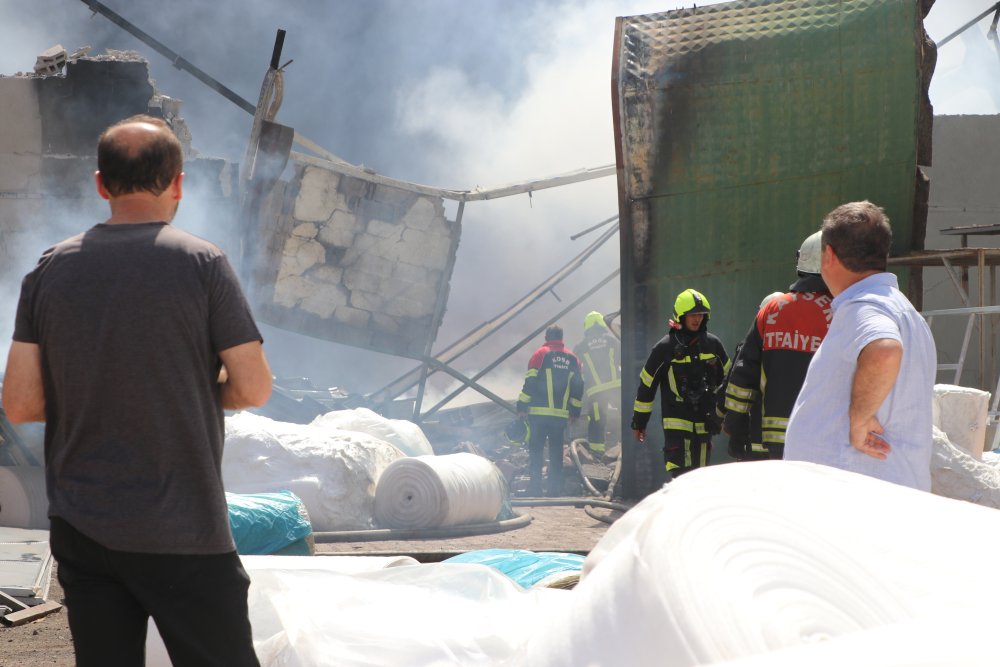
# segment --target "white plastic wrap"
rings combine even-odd
[[[492,462],[483,457],[467,452],[449,455],[403,458],[393,462],[380,476],[375,493],[375,521],[380,528],[421,529],[493,521],[500,511],[505,494],[503,478]]]
[[[356,409],[335,411],[316,417],[310,425],[346,431],[355,431],[379,438],[393,445],[408,456],[430,455],[434,453],[431,444],[419,426],[411,421],[385,418],[365,407]]]
[[[408,556],[386,557],[342,556],[244,556],[239,557],[252,580],[248,600],[255,645],[270,639],[275,643],[274,638],[280,634],[283,638],[284,631],[272,598],[278,591],[270,582],[270,574],[277,572],[308,572],[310,577],[320,580],[332,575],[350,575],[381,570],[392,567],[419,565],[418,561]],[[171,662],[162,639],[154,622],[150,621],[148,625],[146,648],[146,667],[171,667]],[[321,664],[318,656],[314,656],[315,661],[283,662],[273,658],[262,662],[262,667],[273,667],[296,664]]]
[[[968,566],[971,558],[1000,551],[1000,512],[836,469],[802,462],[765,461],[712,466],[688,473],[647,498],[612,527],[588,558],[569,613],[549,616],[527,644],[518,664],[554,667],[683,666],[706,665],[820,643],[877,628],[918,622],[942,615],[964,618],[970,609],[987,610],[1000,596],[1000,579]],[[816,660],[796,664],[838,664]]]
[[[933,424],[944,432],[952,444],[964,450],[977,459],[981,459],[984,448],[988,418],[990,393],[978,389],[946,384],[938,384],[934,386],[933,401]]]
[[[931,463],[932,492],[938,495],[1000,509],[1000,466],[989,457],[978,460],[967,451],[952,444],[942,431],[934,427],[934,448]]]
[[[49,529],[48,502],[46,494],[45,469],[41,467],[29,466],[0,466],[0,526],[29,529]]]
[[[314,531],[360,530],[373,528],[375,486],[380,475],[393,461],[404,458],[404,454],[392,445],[379,438],[354,431],[343,431],[325,427],[281,422],[244,412],[226,418],[226,439],[222,465],[225,490],[235,493],[254,493],[290,490],[300,498],[307,509]]]

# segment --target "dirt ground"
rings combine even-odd
[[[605,533],[609,524],[589,516],[584,509],[566,506],[519,506],[514,509],[520,515],[529,514],[532,519],[528,525],[510,531],[483,535],[422,540],[320,543],[316,545],[317,553],[334,553],[339,555],[410,554],[425,562],[441,559],[436,556],[492,548],[585,553],[592,549]],[[73,667],[74,657],[66,613],[65,609],[19,627],[0,626],[0,667]],[[62,594],[54,569],[48,600],[62,602]],[[617,518],[621,513],[597,508],[595,514]]]

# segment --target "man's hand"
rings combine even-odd
[[[645,439],[645,429],[633,429],[633,433],[636,440],[640,443],[644,443]]]
[[[891,451],[891,445],[881,437],[884,430],[877,418],[873,417],[869,420],[852,425],[850,431],[850,440],[853,447],[865,454],[884,461]]]
[[[902,345],[896,339],[877,339],[863,348],[858,357],[852,389],[849,411],[849,439],[852,446],[865,454],[884,461],[891,451],[890,445],[880,435],[885,431],[875,415],[893,387],[899,372],[903,351]]]

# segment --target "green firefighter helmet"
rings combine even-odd
[[[704,313],[706,322],[710,317],[711,307],[706,297],[696,290],[689,288],[681,292],[675,300],[673,316],[675,321],[680,323],[683,315]]]

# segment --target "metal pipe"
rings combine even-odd
[[[217,92],[222,95],[248,113],[253,115],[256,109],[254,105],[193,64],[171,49],[97,0],[80,0],[95,12],[101,14],[170,60],[174,67],[188,72]]]
[[[615,270],[607,277],[597,284],[535,330],[471,378],[472,383],[478,380],[519,350],[526,344],[539,335],[545,328],[570,311],[619,274],[621,270]],[[420,419],[424,419],[433,414],[465,390],[468,386],[464,386],[451,393],[428,410]]]
[[[941,40],[937,42],[937,47],[940,48],[987,16],[991,13],[1000,9],[1000,2],[998,2],[969,22],[947,36]]]

